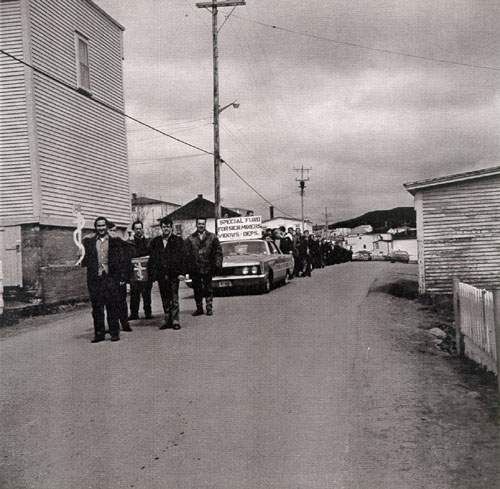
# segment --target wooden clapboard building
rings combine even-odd
[[[130,217],[130,200],[125,121],[123,116],[96,102],[100,101],[120,110],[124,109],[122,64],[123,54],[122,41],[123,27],[90,0],[0,0],[0,45],[3,50],[37,69],[33,69],[0,52],[0,97],[2,101],[0,112],[0,258],[3,263],[5,285],[23,292],[30,298],[38,301],[53,302],[85,296],[84,273],[75,266],[77,249],[71,240],[74,227],[73,206],[80,205],[89,229],[97,215],[109,216],[118,226],[128,226]]]
[[[490,168],[405,184],[404,186],[415,198],[415,205],[417,217],[417,231],[419,278],[419,289],[421,293],[438,294],[450,294],[452,290],[452,281],[454,276],[477,287],[490,289],[500,287],[500,166]]]

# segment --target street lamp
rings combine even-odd
[[[232,106],[232,107],[236,109],[239,108],[240,105],[236,100],[232,102],[231,103],[226,105],[218,110],[219,114],[224,110]]]

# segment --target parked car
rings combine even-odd
[[[212,281],[214,289],[230,289],[235,288],[256,289],[263,293],[267,293],[278,283],[286,283],[293,277],[294,261],[292,254],[283,254],[273,242],[265,240],[251,240],[228,242],[221,242],[223,253],[223,262],[221,274],[214,277]],[[186,284],[191,287],[191,282],[188,277]]]
[[[352,258],[353,261],[371,261],[372,257],[370,252],[366,250],[361,250],[353,253]]]
[[[390,253],[387,257],[388,260],[392,263],[398,262],[409,263],[409,256],[408,252],[401,250],[395,250]]]

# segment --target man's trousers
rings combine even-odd
[[[159,288],[165,317],[165,321],[168,326],[179,325],[179,279],[166,277],[158,280]]]
[[[213,306],[213,297],[212,274],[203,274],[195,273],[190,275],[192,282],[196,306],[197,310],[202,310],[203,306],[203,298],[205,298],[207,311],[211,311]]]
[[[119,336],[119,325],[120,291],[120,287],[118,282],[108,275],[103,275],[88,283],[89,292],[92,308],[92,312],[94,327],[95,337],[99,338],[103,338],[105,334],[105,309],[106,311],[109,331],[112,336]]]
[[[142,295],[143,302],[143,306],[144,312],[147,317],[151,316],[151,298],[152,282],[131,282],[130,289],[130,315],[133,317],[137,317],[139,313],[140,300]]]

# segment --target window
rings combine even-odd
[[[75,41],[76,52],[77,74],[77,88],[87,93],[90,93],[90,79],[89,58],[88,39],[76,32]]]

